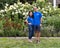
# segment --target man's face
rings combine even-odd
[[[37,7],[34,7],[34,11],[37,11],[38,10]]]

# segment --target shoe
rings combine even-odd
[[[32,40],[29,39],[28,41],[32,43]]]
[[[41,42],[37,40],[36,43],[40,44],[39,43]]]

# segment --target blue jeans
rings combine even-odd
[[[29,31],[29,39],[31,39],[34,34],[34,26],[32,25],[28,25]]]

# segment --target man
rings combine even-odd
[[[34,14],[33,12],[34,16],[34,29],[36,38],[36,42],[39,43],[40,41],[40,36],[41,34],[40,29],[42,21],[42,13],[40,12],[38,12],[38,8],[36,7],[34,7]]]

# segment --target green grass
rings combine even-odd
[[[60,48],[60,38],[43,38],[45,37],[41,38],[41,39],[39,44],[35,43],[35,41],[34,39],[32,43],[29,43],[27,39],[22,39],[10,38],[0,38],[0,48]]]

